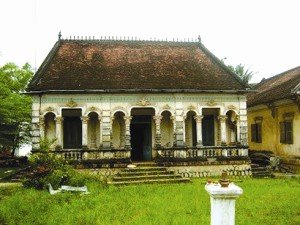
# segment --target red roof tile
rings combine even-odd
[[[247,103],[250,107],[256,105],[270,103],[281,99],[290,98],[294,95],[296,90],[300,91],[299,90],[300,78],[300,67],[297,67],[277,75],[268,79],[263,80],[253,88],[259,91],[255,93],[251,93],[247,95]]]
[[[59,40],[49,54],[29,85],[28,91],[71,90],[102,90],[106,91],[123,90],[187,90],[191,89],[196,90],[244,90],[249,87],[242,84],[241,80],[234,74],[229,71],[226,67],[200,43],[135,41],[122,41],[104,40],[100,41],[86,40]]]

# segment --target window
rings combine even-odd
[[[283,120],[285,121],[280,122],[280,143],[291,144],[293,144],[293,118],[294,114],[292,113],[286,113],[284,114],[283,115]]]
[[[255,117],[255,123],[253,124],[251,124],[251,141],[254,142],[258,143],[262,143],[262,117]]]

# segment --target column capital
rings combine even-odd
[[[112,124],[115,118],[115,116],[110,116],[110,120]]]
[[[55,119],[56,123],[61,124],[62,123],[64,118],[60,116],[56,116]]]
[[[237,121],[241,120],[240,119],[240,116],[239,115],[235,115],[234,119]]]
[[[221,122],[225,122],[228,117],[226,116],[228,115],[219,115],[218,118]]]
[[[127,120],[131,121],[133,117],[131,116],[123,116],[123,119],[126,121]]]
[[[40,126],[46,125],[45,124],[45,120],[44,116],[40,116],[39,121]]]
[[[163,117],[158,115],[159,116],[153,116],[153,120],[154,119],[156,123],[161,122],[161,121]]]
[[[87,123],[89,119],[89,117],[87,116],[82,116],[81,119],[83,123]]]
[[[197,115],[193,117],[196,121],[197,123],[201,123],[204,116],[202,115]]]

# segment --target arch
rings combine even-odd
[[[54,141],[56,138],[56,124],[55,120],[56,116],[55,113],[51,112],[47,112],[44,116],[44,122],[45,128],[44,137],[41,137],[46,139],[51,142],[50,143]],[[50,146],[52,149],[54,144],[51,146]]]
[[[98,114],[96,115],[99,117],[101,117],[102,113],[100,110],[100,112],[95,110],[88,110],[90,111],[86,111],[86,114],[85,112],[84,116],[88,116],[92,113]]]
[[[113,148],[124,148],[125,146],[125,122],[124,117],[126,114],[122,111],[117,111],[113,113],[112,131],[112,144]]]
[[[164,110],[161,114],[162,118],[161,123],[161,145],[164,147],[171,147],[173,146],[174,138],[174,127],[173,122],[171,118],[172,115],[170,111],[168,110]]]
[[[91,111],[93,112],[89,112],[87,116],[88,116],[87,129],[87,142],[88,148],[93,149],[94,149],[100,146],[100,126],[99,115],[97,112]]]
[[[186,113],[185,124],[185,140],[186,144],[188,147],[192,147],[197,145],[197,135],[196,126],[196,122],[194,118],[197,114],[194,110],[190,110]]]
[[[175,112],[169,109],[162,109],[159,114],[159,115],[163,116],[161,115],[166,112],[170,113],[171,116],[174,116]]]
[[[237,137],[237,114],[235,110],[227,110],[226,115],[227,116],[226,123],[227,140],[227,144],[234,145],[236,145]]]
[[[115,115],[116,113],[121,112],[126,116],[128,116],[129,115],[127,109],[123,108],[125,107],[118,106],[116,107],[114,107],[111,111],[111,115]]]
[[[44,118],[47,114],[51,113],[55,115],[56,118],[58,115],[58,114],[55,110],[51,110],[51,111],[46,109],[46,110],[43,111],[42,115]],[[49,107],[48,106],[48,108],[49,108]]]

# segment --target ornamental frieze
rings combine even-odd
[[[78,105],[71,97],[70,101],[65,105],[72,108],[79,106]]]

